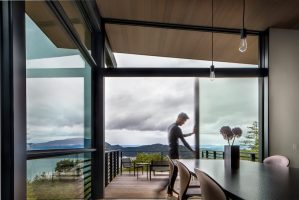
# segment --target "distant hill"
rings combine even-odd
[[[135,147],[123,147],[119,145],[110,145],[109,143],[105,143],[105,147],[106,151],[115,150],[121,150],[123,156],[134,157],[136,157],[137,153],[143,153],[141,152],[148,153],[160,153],[163,155],[168,155],[168,145],[159,144],[143,145]],[[184,146],[180,145],[179,147],[180,153],[180,157],[183,158],[192,158],[193,154],[193,153]]]
[[[84,148],[84,146],[86,147],[91,146],[91,141],[90,139],[78,138],[71,138],[69,139],[59,140],[55,140],[47,142],[41,143],[28,143],[27,146],[27,150],[36,150],[53,149],[58,149],[77,148]]]
[[[91,139],[75,138],[71,138],[69,139],[59,140],[55,140],[47,142],[41,143],[28,143],[27,146],[27,150],[35,150],[56,149],[78,148],[90,147],[91,143]],[[125,156],[132,157],[136,157],[136,156],[138,152],[155,153],[162,153],[163,155],[167,155],[168,153],[168,145],[159,144],[143,145],[135,147],[123,147],[119,145],[112,145],[106,142],[105,145],[105,150],[107,151],[114,150],[118,150],[122,151],[122,155]],[[183,158],[189,158],[193,156],[192,152],[191,152],[185,147],[181,145],[179,146],[180,152],[180,157]]]

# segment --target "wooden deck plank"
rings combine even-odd
[[[168,174],[160,174],[152,175],[152,180],[147,179],[146,174],[140,175],[137,181],[137,176],[135,176],[132,174],[125,173],[114,178],[112,182],[105,188],[105,199],[176,199],[175,197],[167,198],[167,194],[166,189],[158,193],[156,192],[168,183]],[[176,180],[176,186],[178,183]]]
[[[168,174],[152,176],[152,180],[147,179],[145,172],[144,174],[139,176],[137,181],[137,176],[133,176],[132,174],[126,174],[118,175],[105,189],[105,198],[108,199],[166,199],[167,197],[166,190],[159,193],[155,192],[164,185],[167,184],[168,178]]]

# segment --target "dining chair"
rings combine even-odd
[[[178,161],[176,161],[176,162],[178,169],[180,181],[179,188],[179,200],[185,200],[189,198],[190,197],[197,197],[195,196],[201,197],[201,188],[199,187],[189,187],[190,182],[192,174],[184,164]]]
[[[221,186],[219,185],[212,179],[206,174],[200,170],[199,169],[195,169],[195,172],[200,182],[201,186],[201,190],[202,196],[204,200],[226,200],[228,199]]]
[[[290,163],[289,159],[287,157],[280,155],[275,155],[268,157],[263,160],[263,163],[267,165],[279,166],[284,167],[288,167]]]
[[[137,169],[137,179],[138,177],[138,170],[141,169],[143,173],[143,166],[141,165],[135,165],[135,163],[130,159],[132,158],[127,157],[123,157],[121,160],[121,161],[122,168],[126,168],[129,170],[129,174],[131,173],[131,169],[132,167],[134,171],[134,175],[135,177],[135,172]],[[122,175],[122,171],[121,169],[121,173]]]
[[[174,185],[177,177],[178,171],[178,169],[173,160],[168,156],[166,156],[169,164],[169,181],[168,185],[167,192],[168,195],[172,195],[174,191],[174,193],[178,194],[177,195],[179,194],[177,190],[174,189]]]

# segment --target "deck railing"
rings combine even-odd
[[[224,159],[224,153],[223,151],[207,150],[200,150],[200,158],[213,159]],[[137,153],[156,153],[160,154],[162,160],[164,156],[168,155],[168,151],[122,151],[120,155],[121,155],[121,157],[125,156],[132,157],[136,157]],[[240,152],[240,158],[243,160],[249,160],[254,162],[258,161],[258,153],[250,152]],[[189,151],[180,151],[182,155],[180,156],[183,158],[193,158],[193,154]]]
[[[224,152],[222,151],[206,150],[201,150],[201,158],[214,159],[224,159]],[[248,160],[253,161],[253,162],[258,161],[258,154],[253,152],[240,152],[240,158],[244,160]]]
[[[121,159],[123,156],[136,157],[137,153],[159,153],[161,157],[161,161],[167,154],[168,156],[168,152],[164,151],[134,151],[126,151],[114,150],[112,151],[105,151],[105,186],[107,186],[113,179],[115,177],[120,173],[121,164]],[[224,157],[224,152],[222,151],[206,150],[200,150],[200,158],[211,159],[223,159]],[[242,158],[240,159],[254,161],[252,162],[258,161],[258,155],[257,153],[245,152],[240,152],[240,157]],[[188,151],[184,151],[185,153]]]
[[[121,152],[119,150],[115,150],[113,151],[105,151],[105,186],[106,186],[112,181],[114,177],[119,174],[120,164],[120,156]]]

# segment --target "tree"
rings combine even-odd
[[[241,141],[240,142],[241,145],[248,146],[252,152],[258,152],[259,148],[259,135],[258,122],[256,121],[254,121],[252,125],[247,127],[249,130],[248,129],[246,136],[245,134],[245,139]]]
[[[77,163],[73,160],[67,159],[63,160],[61,160],[56,163],[56,166],[55,171],[60,172],[58,173],[63,172],[67,172],[74,168],[75,167]]]

